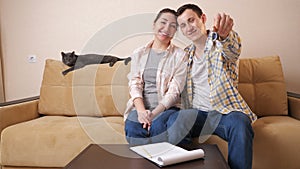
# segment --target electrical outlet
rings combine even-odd
[[[36,63],[37,59],[37,56],[35,55],[29,55],[28,58],[28,62],[31,63]]]

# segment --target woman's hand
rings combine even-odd
[[[150,110],[146,110],[144,111],[140,111],[136,112],[138,113],[138,120],[142,125],[143,123],[143,128],[148,129],[150,128],[152,119],[151,119],[150,115],[151,117],[151,112]]]

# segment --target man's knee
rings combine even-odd
[[[246,126],[251,126],[251,121],[249,117],[245,113],[239,112],[233,112],[231,113],[237,123],[235,124],[239,125]]]
[[[247,133],[251,135],[252,138],[254,135],[254,134],[251,121],[249,117],[244,113],[240,112],[232,112],[231,116],[233,117],[234,121],[232,124],[234,128],[235,129],[241,131],[243,133]]]

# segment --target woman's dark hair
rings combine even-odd
[[[180,16],[185,10],[190,9],[194,11],[198,16],[199,17],[201,17],[203,13],[201,9],[196,5],[194,4],[186,4],[178,8],[177,12],[177,16]]]
[[[154,21],[154,23],[160,18],[163,13],[169,13],[174,14],[174,15],[177,19],[177,14],[175,10],[169,8],[165,8],[161,10],[160,10],[156,17]]]

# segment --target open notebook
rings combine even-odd
[[[166,142],[161,142],[163,143],[158,143],[143,145],[138,146],[130,147],[131,150],[151,161],[155,163],[161,167],[191,160],[193,160],[204,157],[204,152],[202,149],[198,149],[190,151],[184,149]]]

